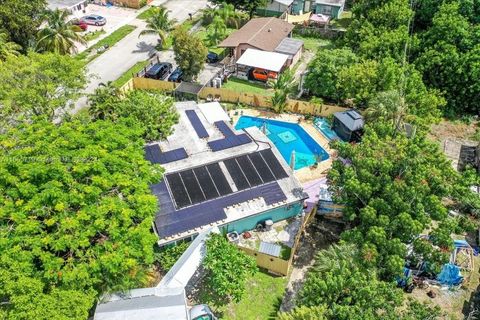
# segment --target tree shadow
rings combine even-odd
[[[137,49],[133,50],[132,53],[142,53],[147,52],[150,54],[155,53],[155,46],[151,44],[144,42],[146,41],[142,41],[137,44]]]

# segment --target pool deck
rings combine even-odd
[[[305,167],[295,171],[294,174],[299,181],[303,183],[325,177],[327,172],[331,168],[332,162],[332,158],[335,154],[335,151],[329,147],[329,142],[313,125],[312,121],[305,121],[303,120],[299,123],[298,120],[304,117],[301,115],[284,113],[280,114],[272,112],[253,109],[238,109],[229,111],[229,114],[235,124],[242,115],[272,119],[300,124],[305,131],[329,154],[329,159],[323,161],[318,164],[317,168],[309,167]],[[234,112],[238,112],[237,116]]]

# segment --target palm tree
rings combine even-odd
[[[242,19],[242,15],[236,11],[234,5],[225,3],[222,3],[222,4],[218,10],[216,11],[217,15],[221,17],[224,22],[226,26],[238,29],[241,23]]]
[[[57,10],[47,12],[46,17],[46,26],[39,30],[36,48],[39,51],[53,52],[64,55],[72,52],[76,52],[75,42],[83,44],[86,44],[86,39],[76,31],[78,27],[66,21],[69,15],[70,14],[66,11]]]
[[[287,100],[289,96],[293,91],[295,82],[294,74],[288,69],[279,75],[278,80],[270,80],[268,83],[275,91],[274,95],[271,100],[273,106],[275,110],[279,113],[283,111],[287,104]]]
[[[0,60],[6,60],[6,58],[12,56],[16,56],[20,54],[18,50],[20,50],[21,46],[14,42],[8,41],[8,35],[5,33],[0,33]]]
[[[97,120],[98,119],[104,120],[105,119],[111,119],[115,114],[115,108],[118,102],[121,98],[121,92],[119,88],[115,87],[111,81],[104,83],[100,83],[99,87],[95,91],[95,92],[88,97],[89,109],[89,113],[93,119]]]
[[[220,16],[215,16],[211,24],[209,25],[208,29],[207,40],[212,46],[216,46],[220,41],[224,39],[227,32],[227,28],[224,22]]]
[[[408,114],[408,106],[398,90],[391,90],[393,91],[380,92],[369,102],[368,107],[365,111],[365,117],[367,121],[372,122],[382,119],[392,123],[393,128],[395,132],[399,130],[404,126],[406,118]]]
[[[165,7],[161,6],[154,9],[153,15],[147,19],[147,28],[141,32],[139,36],[150,34],[158,35],[160,37],[159,41],[161,42],[159,44],[162,49],[166,41],[168,36],[168,32],[172,30],[176,22],[176,19],[169,19],[168,15],[168,11]]]

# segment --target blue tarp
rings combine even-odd
[[[460,273],[460,268],[454,264],[448,263],[443,266],[442,270],[438,276],[437,275],[437,280],[442,284],[451,286],[455,286],[459,284],[463,281],[463,277]]]

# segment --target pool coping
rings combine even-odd
[[[332,159],[335,155],[335,150],[331,149],[329,145],[329,140],[314,126],[312,121],[301,120],[301,122],[298,122],[299,119],[304,119],[302,115],[287,113],[277,114],[272,112],[254,109],[236,109],[228,112],[235,125],[242,115],[246,116],[257,117],[280,121],[288,122],[300,125],[313,140],[326,151],[329,156],[329,158],[318,163],[317,168],[309,167],[305,167],[294,171],[295,177],[302,183],[318,179],[324,177],[332,165]]]

